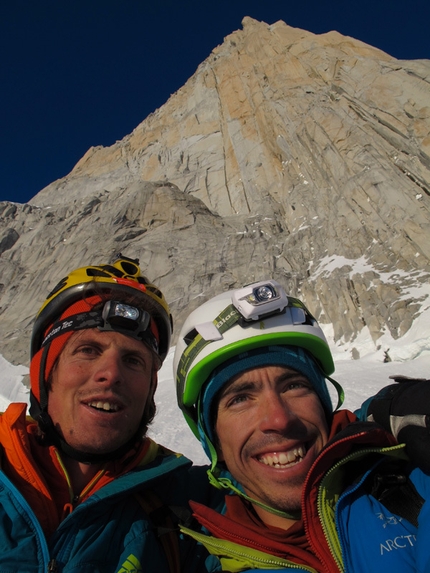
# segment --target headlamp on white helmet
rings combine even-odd
[[[189,425],[197,437],[197,403],[201,389],[215,368],[243,352],[275,345],[282,346],[298,346],[308,351],[319,366],[324,376],[329,377],[334,371],[333,359],[326,339],[318,323],[301,301],[287,295],[283,287],[276,281],[272,279],[251,284],[242,288],[226,292],[211,299],[191,313],[182,327],[176,347],[174,359],[174,369],[176,377],[178,403]]]
[[[249,321],[258,320],[265,316],[275,313],[282,312],[288,305],[288,299],[284,291],[275,285],[274,281],[268,281],[247,286],[232,293],[232,302],[235,307],[241,314],[245,321]]]

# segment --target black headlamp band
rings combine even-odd
[[[158,355],[159,351],[159,345],[157,340],[150,328],[151,317],[146,311],[138,309],[139,315],[139,319],[129,319],[122,317],[118,317],[111,313],[105,318],[103,317],[104,309],[81,313],[73,315],[55,323],[42,342],[41,347],[44,347],[57,337],[68,332],[86,329],[96,328],[101,331],[112,331],[120,333],[145,343]],[[112,302],[108,301],[105,306]]]
[[[54,324],[53,327],[43,340],[41,346],[43,347],[59,336],[68,332],[73,331],[91,328],[95,328],[103,325],[104,322],[100,311],[91,311],[89,312],[73,315]]]

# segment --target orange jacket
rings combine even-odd
[[[0,467],[25,498],[35,513],[47,538],[55,531],[59,524],[73,509],[77,505],[106,484],[140,464],[148,463],[154,456],[157,445],[149,439],[144,439],[137,450],[131,452],[119,461],[106,463],[82,491],[75,495],[59,451],[53,446],[42,446],[37,439],[38,429],[36,422],[26,416],[26,404],[13,402],[0,417],[0,444],[1,448]]]

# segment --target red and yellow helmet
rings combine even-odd
[[[120,457],[141,434],[156,412],[152,394],[150,403],[146,404],[141,424],[136,433],[128,442],[116,450],[99,455],[77,450],[70,446],[57,431],[48,413],[49,391],[49,379],[56,362],[69,338],[78,330],[96,328],[102,331],[114,331],[139,340],[151,349],[155,356],[154,370],[158,369],[168,352],[172,333],[172,318],[169,308],[161,291],[141,274],[137,261],[120,255],[114,263],[79,268],[72,271],[58,283],[48,296],[37,315],[33,329],[31,344],[30,383],[30,414],[38,423],[44,434],[65,453],[74,459],[91,463]]]
[[[114,263],[83,267],[73,270],[57,284],[47,297],[37,315],[33,329],[31,344],[31,359],[39,351],[45,336],[47,328],[57,322],[65,310],[81,299],[87,299],[96,294],[108,299],[127,296],[131,297],[139,307],[148,312],[157,327],[159,345],[158,354],[161,360],[165,358],[169,349],[173,326],[172,316],[168,305],[162,292],[143,275],[138,265],[138,261],[120,255]]]

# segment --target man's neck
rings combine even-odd
[[[74,495],[79,495],[88,484],[105,465],[106,464],[88,464],[77,461],[63,455],[63,461],[69,477]]]
[[[252,505],[254,510],[263,523],[269,527],[275,527],[280,529],[287,530],[298,521],[290,518],[280,516],[270,512],[258,506]]]

